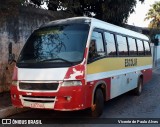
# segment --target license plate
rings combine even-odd
[[[31,102],[25,102],[24,101],[23,106],[33,108],[45,108],[45,105],[43,103]]]
[[[31,103],[30,106],[32,108],[45,108],[45,105],[42,103]]]

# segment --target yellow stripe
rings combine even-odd
[[[152,57],[118,57],[114,58],[107,58],[101,59],[87,65],[87,74],[92,74],[97,73],[110,71],[115,70],[119,70],[127,68],[132,68],[140,66],[151,65],[152,63]],[[136,63],[134,67],[133,65],[131,66],[127,66],[126,68],[126,64],[128,64],[125,62],[129,62],[127,61],[132,59],[133,60],[132,62],[136,60],[137,61],[137,65]]]

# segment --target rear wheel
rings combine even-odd
[[[101,89],[99,88],[98,88],[95,93],[94,99],[94,103],[91,108],[92,112],[90,113],[92,113],[92,117],[98,117],[103,113],[104,101],[103,93]]]
[[[139,96],[142,92],[143,81],[142,78],[140,78],[138,79],[137,88],[136,87],[133,91],[135,95]]]

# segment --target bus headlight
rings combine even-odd
[[[81,86],[82,85],[81,81],[64,81],[62,84],[62,86]]]
[[[12,81],[12,85],[17,86],[18,82],[19,81]]]

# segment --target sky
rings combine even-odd
[[[135,7],[135,12],[132,13],[128,19],[128,24],[131,25],[142,27],[148,27],[149,21],[150,20],[144,21],[145,17],[145,16],[150,8],[152,8],[149,6],[153,4],[157,1],[160,1],[160,0],[145,0],[144,3],[141,4],[141,2],[137,2],[136,9]]]

